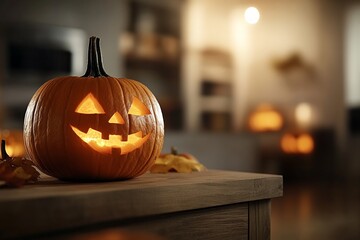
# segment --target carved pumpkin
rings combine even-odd
[[[280,112],[278,111],[272,106],[268,104],[264,104],[260,105],[250,114],[248,122],[251,131],[257,132],[278,131],[283,127],[284,121],[282,116]]]
[[[164,133],[164,124],[160,107],[155,97],[147,87],[136,81],[124,78],[116,78],[108,76],[103,69],[98,38],[91,37],[89,45],[88,66],[85,76],[79,77],[70,76],[57,78],[50,80],[40,87],[31,100],[27,109],[24,122],[24,141],[27,154],[43,172],[58,178],[68,180],[106,180],[132,178],[143,174],[150,168],[162,149]]]
[[[313,137],[309,134],[305,133],[299,134],[293,134],[287,133],[282,136],[280,144],[283,151],[288,154],[309,154],[313,152],[315,145]]]

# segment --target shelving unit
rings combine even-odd
[[[183,126],[183,106],[181,99],[180,79],[181,57],[180,18],[181,2],[177,0],[164,2],[158,1],[147,1],[133,0],[129,2],[129,23],[127,27],[127,31],[123,33],[120,40],[121,52],[123,59],[125,74],[128,78],[135,79],[147,85],[153,92],[157,98],[161,106],[164,116],[166,129],[181,129]]]
[[[187,127],[191,130],[220,131],[227,131],[231,130],[232,122],[232,109],[233,99],[232,95],[233,81],[233,67],[231,55],[225,51],[214,49],[203,49],[192,52],[192,54],[187,56],[189,61],[195,61],[193,65],[188,65],[186,69],[187,73],[188,79],[185,79],[195,90],[188,92],[188,97],[192,100],[188,102],[187,107],[188,112],[186,121],[187,123]]]

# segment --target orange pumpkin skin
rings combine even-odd
[[[152,165],[162,149],[164,133],[164,124],[160,107],[155,97],[147,87],[136,81],[124,78],[115,78],[107,76],[63,77],[50,80],[40,87],[31,100],[26,111],[24,123],[24,143],[27,156],[45,173],[60,179],[69,180],[109,180],[133,178],[146,172]],[[121,148],[112,147],[108,153],[99,152],[84,141],[73,131],[74,127],[85,133],[91,128],[101,133],[105,142],[110,136],[121,136],[125,142],[130,134],[141,131],[144,136],[148,136],[141,146],[125,154],[121,154]],[[100,114],[82,114],[76,111],[80,103],[90,92],[105,111]],[[129,114],[134,97],[140,100],[151,113],[143,116]],[[119,113],[124,121],[121,125],[108,122],[115,112]]]

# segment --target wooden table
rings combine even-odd
[[[68,238],[86,233],[95,233],[104,229],[124,229],[132,231],[143,231],[170,239],[270,239],[270,198],[282,196],[283,190],[282,176],[273,175],[237,172],[209,170],[204,172],[185,174],[176,173],[162,174],[146,174],[140,177],[126,181],[91,183],[72,183],[62,182],[52,178],[43,178],[39,183],[18,189],[0,188],[0,239],[25,238],[47,239],[56,238]]]

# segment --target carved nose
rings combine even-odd
[[[120,114],[119,112],[115,112],[109,120],[108,122],[110,123],[117,124],[124,124],[125,122],[123,118]]]

